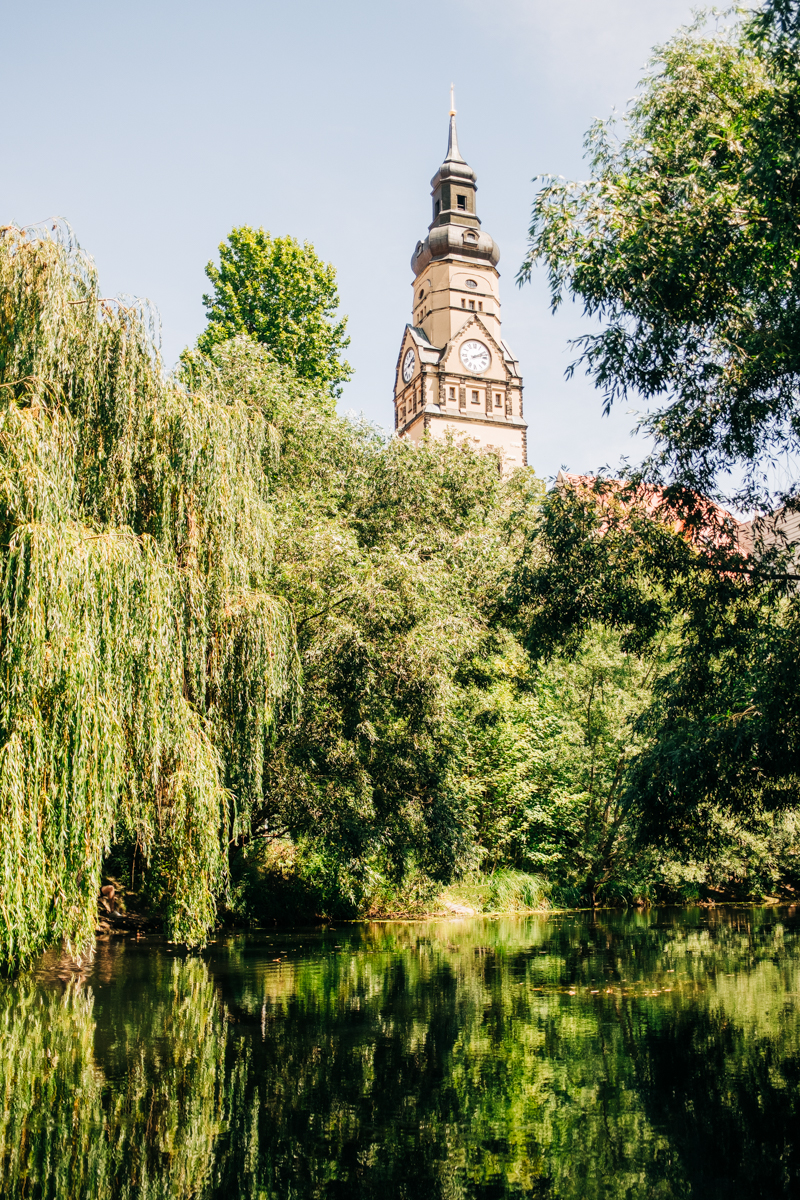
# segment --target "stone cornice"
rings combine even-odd
[[[491,417],[483,413],[476,415],[460,412],[444,411],[435,405],[427,405],[425,409],[414,415],[418,418],[422,414],[438,420],[454,421],[466,425],[480,424],[498,429],[503,428],[510,428],[527,429],[527,423],[521,418],[503,415],[497,418]]]

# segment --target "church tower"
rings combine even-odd
[[[452,91],[447,156],[432,180],[432,219],[426,239],[417,244],[410,264],[414,273],[411,323],[406,326],[397,364],[394,394],[397,433],[417,443],[426,432],[437,438],[450,432],[500,456],[505,472],[526,465],[526,424],[523,418],[522,383],[518,363],[502,338],[499,293],[499,247],[483,230],[476,212],[476,175],[459,154]]]

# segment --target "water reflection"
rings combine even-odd
[[[409,924],[367,925],[289,936],[232,938],[190,958],[161,943],[105,941],[85,977],[52,960],[24,979],[0,985],[0,1154],[4,1196],[17,1197],[355,1198],[593,1198],[776,1197],[800,1194],[800,1158],[797,1130],[800,1065],[800,924],[792,911],[749,909]]]

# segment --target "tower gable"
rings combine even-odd
[[[420,376],[424,368],[437,366],[442,353],[430,344],[422,331],[408,323],[404,332],[396,365],[395,380],[395,391],[413,384],[416,379]],[[407,381],[403,376],[403,365],[409,350],[413,350],[415,359],[412,373]]]
[[[475,340],[488,347],[491,355],[491,363],[485,371],[478,375],[471,375],[477,382],[490,379],[501,379],[506,382],[510,380],[512,374],[506,351],[502,340],[497,341],[479,316],[475,315],[470,317],[452,339],[442,350],[440,356],[440,371],[464,374],[469,377],[471,373],[466,370],[460,358],[460,350],[465,342]]]

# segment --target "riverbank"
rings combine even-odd
[[[263,862],[233,885],[230,905],[219,911],[216,931],[324,926],[333,922],[426,920],[555,912],[604,911],[658,908],[669,906],[709,908],[733,904],[760,905],[766,907],[796,904],[795,888],[787,884],[768,894],[743,886],[740,881],[726,887],[704,883],[655,891],[651,894],[609,896],[593,907],[579,892],[555,885],[538,875],[505,869],[490,873],[474,872],[439,890],[428,881],[415,880],[403,888],[381,887],[359,901],[347,900],[303,877],[296,869],[264,869]],[[106,879],[105,889],[114,888],[113,898],[100,895],[95,933],[99,936],[132,934],[139,937],[162,932],[161,914],[146,902],[145,897],[124,887],[118,879]]]

